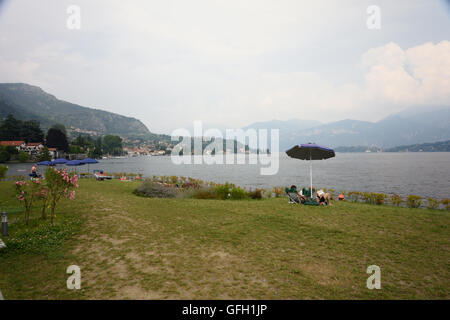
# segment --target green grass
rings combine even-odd
[[[0,289],[6,299],[449,299],[450,277],[450,216],[449,211],[401,208],[352,203],[336,202],[330,207],[314,207],[288,204],[286,198],[233,201],[184,199],[153,199],[134,196],[131,192],[138,184],[129,182],[81,180],[76,200],[62,202],[57,209],[56,228],[50,229],[47,222],[40,221],[37,208],[29,227],[25,227],[20,213],[11,214],[10,238],[3,238],[9,248],[0,250]],[[82,289],[71,291],[66,288],[66,269],[71,264],[80,265],[82,274]],[[0,182],[1,206],[12,207],[17,206],[12,182]],[[368,265],[378,265],[381,269],[381,290],[369,290],[366,286]]]

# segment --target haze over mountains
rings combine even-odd
[[[407,110],[397,114],[389,116],[377,122],[372,122],[348,119],[324,124],[313,121],[294,119],[286,121],[273,120],[266,122],[257,122],[246,127],[243,129],[254,128],[280,128],[280,150],[283,151],[297,144],[309,142],[326,145],[331,147],[346,146],[376,146],[382,148],[388,148],[401,145],[407,145],[430,142],[450,140],[450,107],[430,110],[422,109]]]
[[[286,121],[274,120],[250,124],[242,129],[280,129],[280,151],[284,151],[296,144],[312,142],[332,147],[345,146],[374,146],[382,148],[389,148],[397,146],[449,140],[450,136],[450,107],[442,108],[426,109],[422,108],[408,109],[400,113],[389,116],[377,122],[372,122],[349,119],[327,123],[314,120],[291,119]],[[44,129],[56,123],[62,123],[74,134],[82,132],[94,135],[116,134],[128,138],[153,138],[158,135],[168,140],[169,136],[153,134],[140,120],[101,110],[85,107],[58,99],[38,87],[20,83],[2,83],[0,87],[0,119],[10,114],[19,119],[24,120],[34,119],[40,121]],[[169,116],[166,121],[171,121]],[[204,129],[209,128],[204,124]]]

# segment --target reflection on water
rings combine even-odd
[[[390,193],[396,193],[402,195],[416,194],[425,197],[446,198],[450,197],[450,153],[337,153],[335,158],[319,161],[313,161],[313,184],[318,187],[333,188],[337,191],[342,190],[349,190]],[[294,184],[298,186],[309,186],[309,162],[290,158],[281,153],[280,158],[279,171],[276,175],[270,176],[260,175],[260,166],[247,164],[241,165],[209,165],[205,164],[177,165],[173,164],[170,157],[140,157],[100,160],[100,164],[90,165],[90,170],[97,169],[102,169],[108,172],[124,172],[141,173],[149,178],[153,175],[167,175],[188,176],[208,181],[223,182],[229,181],[244,187],[254,187],[271,188],[275,186],[286,186]],[[11,164],[8,175],[25,175],[30,170],[31,164]],[[87,166],[77,168],[78,171],[87,171]],[[42,172],[46,168],[40,168]]]

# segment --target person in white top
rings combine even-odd
[[[320,205],[331,205],[331,196],[329,193],[325,193],[322,189],[318,191],[317,190],[316,194],[318,201]]]

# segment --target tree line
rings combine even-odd
[[[29,120],[23,121],[15,118],[9,114],[4,120],[0,122],[0,141],[24,141],[27,143],[38,142],[43,143],[44,147],[41,151],[38,161],[50,160],[50,154],[48,148],[55,148],[66,153],[78,154],[83,153],[93,158],[98,158],[104,155],[123,155],[122,139],[118,136],[112,135],[107,135],[93,139],[90,135],[79,135],[69,143],[69,140],[65,126],[61,124],[55,124],[49,128],[46,134],[41,128],[39,121],[33,120]],[[11,160],[18,160],[22,162],[28,160],[30,156],[25,152],[19,152],[14,146],[2,146],[0,149],[0,162],[5,162]]]

